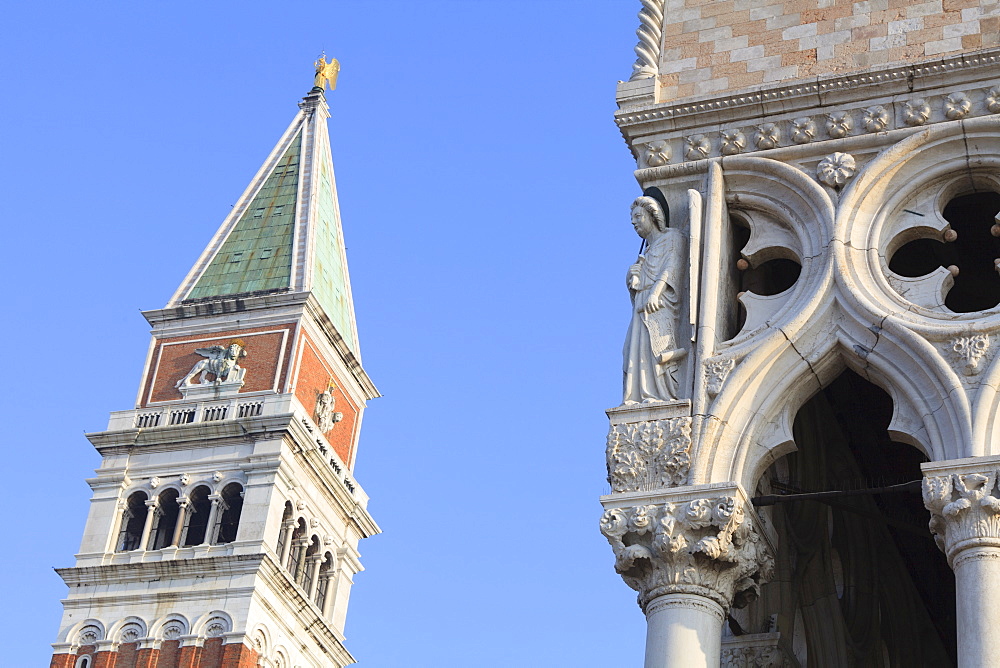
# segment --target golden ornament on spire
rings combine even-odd
[[[340,67],[339,62],[333,58],[327,63],[325,53],[314,63],[316,70],[314,85],[315,88],[324,89],[329,85],[330,91],[335,90]]]

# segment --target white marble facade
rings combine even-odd
[[[644,306],[635,263],[628,271],[634,314],[625,345],[623,404],[609,410],[608,469],[611,493],[602,498],[601,530],[613,548],[616,570],[635,591],[648,620],[646,667],[840,665],[796,633],[792,619],[773,610],[776,627],[734,635],[725,626],[735,610],[753,603],[766,614],[767,601],[752,603],[775,574],[775,558],[789,538],[770,510],[755,510],[751,502],[778,462],[798,449],[792,426],[802,406],[848,370],[879,388],[891,399],[891,418],[882,429],[893,442],[912,446],[923,460],[925,519],[955,574],[955,600],[938,600],[943,609],[954,609],[958,666],[1000,666],[1000,636],[987,606],[1000,587],[1000,433],[1000,364],[995,353],[1000,332],[1000,277],[992,265],[992,239],[999,237],[1000,213],[1000,175],[1000,48],[926,61],[906,62],[676,101],[657,100],[654,88],[664,3],[644,0],[634,76],[619,86],[617,122],[635,157],[640,193],[659,188],[668,205],[671,251],[685,254],[665,282],[678,298],[669,304],[679,352],[656,360],[662,350],[634,333]],[[955,201],[968,203],[961,221],[943,214]],[[626,201],[617,233],[630,234]],[[783,268],[766,275],[757,270],[777,260]],[[657,374],[669,374],[673,384],[657,383]]]

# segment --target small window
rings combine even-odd
[[[262,207],[254,210],[253,217],[254,218],[258,219],[263,217],[265,209]]]
[[[271,258],[273,254],[273,249],[262,249],[258,255],[258,259],[262,260]]]
[[[85,655],[79,657],[76,662],[75,668],[92,668],[92,661],[90,655]]]
[[[275,205],[273,210],[272,215],[276,216],[281,215],[283,211],[284,205]]]
[[[230,260],[231,263],[238,263],[242,261],[243,252],[238,252],[232,254]]]

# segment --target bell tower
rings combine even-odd
[[[334,84],[339,64],[319,60],[315,86],[300,102],[293,120],[165,308],[143,313],[152,328],[152,338],[134,409],[112,412],[107,430],[87,435],[103,459],[90,484],[94,494],[76,565],[57,570],[69,588],[51,665],[55,668],[274,666],[345,666],[355,661],[344,645],[343,630],[353,576],[362,570],[357,543],[380,530],[366,510],[367,496],[353,474],[365,401],[380,396],[362,366],[327,127],[326,83]]]

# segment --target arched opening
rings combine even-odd
[[[315,600],[317,607],[324,612],[328,596],[328,591],[330,587],[330,580],[332,575],[333,557],[330,552],[326,552],[320,568]]]
[[[145,523],[147,518],[148,508],[146,504],[148,497],[146,493],[141,491],[135,491],[128,497],[121,521],[116,551],[131,551],[139,548]]]
[[[954,575],[927,528],[929,515],[923,506],[919,484],[903,485],[921,480],[920,463],[927,460],[916,448],[892,440],[887,431],[894,407],[886,392],[848,370],[800,408],[792,428],[797,451],[777,460],[759,480],[756,495],[760,505],[762,495],[790,495],[822,491],[850,492],[818,500],[790,498],[761,510],[779,534],[775,577],[752,607],[734,612],[731,626],[737,634],[771,630],[773,623],[799,662],[811,666],[955,666],[956,656]]]
[[[202,485],[194,489],[189,496],[189,503],[187,509],[185,536],[182,542],[184,546],[196,546],[205,543],[212,503],[209,497],[211,491],[208,486]]]
[[[221,492],[220,509],[221,513],[216,543],[222,545],[236,540],[243,503],[243,487],[238,483],[228,483]]]
[[[178,490],[171,488],[163,491],[158,497],[158,505],[156,511],[156,517],[152,531],[153,535],[150,550],[156,550],[171,546],[178,518],[180,508],[177,502],[179,494]]]
[[[291,537],[291,533],[294,527],[292,520],[293,514],[293,509],[290,501],[286,501],[284,506],[276,548],[276,552],[279,557],[285,554],[285,549]]]
[[[299,579],[301,586],[307,593],[311,591],[314,575],[315,565],[319,558],[319,552],[321,548],[320,542],[317,536],[312,537],[306,552],[306,562],[305,566],[302,570]]]

